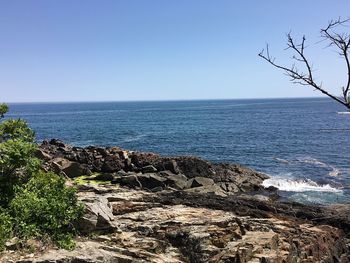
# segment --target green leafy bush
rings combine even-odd
[[[7,239],[11,237],[12,231],[12,219],[10,215],[5,211],[1,209],[0,210],[0,252],[4,247],[5,243]]]
[[[29,128],[26,122],[26,121],[19,119],[16,120],[12,119],[8,119],[10,120],[3,121],[0,126],[0,142],[5,141],[11,139],[18,139],[22,141],[28,142],[32,142],[33,143],[35,139],[35,135],[34,131]]]
[[[8,105],[4,103],[1,103],[0,106],[0,118],[3,118],[5,113],[9,112],[8,111]]]
[[[33,143],[28,142],[17,139],[10,139],[0,144],[0,205],[3,207],[7,207],[9,202],[14,196],[14,192],[15,188],[27,182],[31,176],[35,173],[39,171],[40,165],[40,161],[33,156],[37,146]]]
[[[66,240],[74,230],[72,223],[78,219],[83,213],[83,207],[78,202],[74,188],[69,188],[65,186],[65,180],[56,174],[50,173],[39,172],[32,177],[29,182],[17,190],[15,198],[11,201],[9,209],[14,218],[14,230],[19,237],[26,238],[40,236],[48,234],[56,241]]]
[[[83,212],[83,207],[77,200],[75,189],[65,185],[65,179],[53,173],[48,173],[41,170],[40,166],[41,162],[34,156],[37,146],[34,141],[34,133],[23,120],[5,120],[0,125],[0,250],[2,250],[7,239],[12,236],[16,236],[23,240],[45,236],[52,240],[61,247],[68,249],[73,249],[75,245],[73,238],[75,233],[74,222],[82,216]],[[0,119],[8,109],[5,104],[0,104]]]
[[[14,192],[14,188],[20,184],[25,183],[32,174],[40,169],[40,161],[33,156],[38,146],[34,142],[34,132],[30,129],[25,121],[21,120],[10,120],[3,121],[0,125],[0,207],[7,207],[9,201],[13,198]],[[4,104],[0,104],[0,111],[6,112],[8,108],[1,110]]]

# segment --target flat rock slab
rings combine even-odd
[[[265,213],[258,213],[259,209],[252,208],[256,205],[262,207],[263,202],[251,198],[245,199],[239,196],[229,198],[208,194],[169,191],[159,193],[125,188],[117,186],[98,186],[87,188],[79,194],[79,198],[85,202],[94,219],[102,216],[106,224],[112,227],[102,235],[100,230],[91,236],[78,239],[77,248],[73,251],[69,251],[54,249],[47,250],[41,254],[33,254],[21,256],[15,253],[3,253],[0,262],[58,262],[155,262],[159,263],[174,262],[312,262],[349,262],[349,249],[344,233],[338,228],[327,225],[315,225],[311,221],[303,220],[283,214],[273,214],[273,208],[266,203]],[[217,204],[221,204],[223,209],[213,208],[210,199]],[[243,216],[243,209],[251,210]],[[281,209],[276,205],[275,210]],[[337,207],[338,211],[344,207]]]

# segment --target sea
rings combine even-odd
[[[350,203],[350,115],[343,106],[326,98],[298,98],[296,99],[253,99],[177,101],[53,103],[10,103],[10,111],[7,117],[25,119],[35,131],[38,142],[46,139],[57,138],[75,146],[97,145],[102,146],[117,146],[131,150],[155,152],[167,156],[189,155],[196,156],[215,162],[238,163],[269,175],[270,179],[264,181],[264,185],[277,187],[282,198],[305,203],[319,204]]]

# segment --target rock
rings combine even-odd
[[[96,151],[100,157],[98,158],[106,157],[108,154],[108,150],[105,148],[99,147],[95,147],[94,151],[95,149]]]
[[[101,176],[121,185],[78,185],[78,197],[85,205],[86,209],[84,217],[76,226],[87,235],[77,239],[77,247],[73,252],[52,248],[33,254],[19,253],[5,250],[0,256],[0,262],[39,262],[43,263],[104,262],[151,262],[155,263],[206,262],[212,263],[237,262],[273,262],[277,263],[312,262],[350,262],[350,228],[349,205],[340,205],[324,207],[278,202],[272,198],[276,189],[263,189],[261,185],[266,176],[246,167],[233,164],[216,164],[194,157],[162,157],[156,154],[125,151],[116,147],[105,148],[92,146],[84,148],[71,147],[58,140],[42,143],[40,150],[49,155],[43,156],[48,166],[60,172],[75,162],[96,172],[109,171]]]
[[[71,162],[69,166],[68,166],[62,170],[68,177],[73,178],[78,177],[84,175],[90,175],[91,173],[91,172],[88,168],[83,166],[80,164],[76,162]]]
[[[125,250],[120,249],[120,251],[111,249],[108,245],[101,247],[100,242],[96,241],[88,241],[84,242],[78,242],[75,251],[70,251],[62,249],[58,250],[52,249],[41,255],[37,255],[27,256],[20,260],[15,262],[22,263],[79,263],[110,263],[114,262],[127,263],[141,263],[142,260],[132,256],[134,254],[130,253],[126,253]],[[126,254],[130,254],[132,255],[124,255]]]
[[[134,173],[130,173],[128,174],[118,178],[116,178],[111,182],[115,184],[120,184],[121,186],[125,186],[133,188],[142,188],[142,185],[138,178],[138,175]]]
[[[49,142],[49,144],[54,145],[58,147],[64,147],[62,148],[66,147],[65,142],[64,144],[61,140],[57,139],[51,139]]]
[[[64,172],[67,176],[71,178],[78,177],[84,175],[90,175],[91,171],[85,166],[79,163],[70,161],[64,158],[56,158],[51,161],[51,166],[53,170],[57,173]]]
[[[112,209],[109,204],[108,199],[102,196],[91,195],[93,196],[83,196],[80,200],[84,203],[85,207],[85,213],[83,217],[77,224],[78,229],[83,233],[90,233],[93,231],[101,230],[108,231],[114,230],[117,228],[114,223],[114,218]]]
[[[165,184],[170,187],[177,189],[185,189],[187,186],[187,178],[185,175],[181,174],[174,174],[170,172],[166,171],[162,171],[164,172],[160,172],[160,175],[165,178],[166,178]]]
[[[165,187],[165,183],[166,179],[156,174],[150,173],[146,174],[133,174],[121,177],[122,178],[118,178],[113,182],[118,183],[122,186],[126,186],[134,188],[144,188],[150,190],[151,190],[157,187]]]
[[[115,178],[116,174],[112,173],[101,173],[92,178],[92,180],[105,181],[113,181]]]
[[[39,148],[40,149],[37,149],[35,153],[35,157],[36,157],[43,160],[47,161],[52,159],[52,156],[51,155],[47,153],[43,150]]]
[[[150,189],[150,190],[155,188],[158,187],[165,187],[165,183],[166,179],[156,174],[150,173],[148,174],[142,174],[138,176],[138,179],[141,184],[143,188]]]
[[[5,248],[8,250],[17,250],[17,249],[19,246],[19,238],[15,237],[14,237],[9,240],[5,242]]]
[[[212,164],[209,162],[196,157],[176,157],[175,160],[179,171],[189,178],[200,177],[211,177],[216,174]]]
[[[132,152],[132,153],[128,155],[133,165],[137,168],[141,169],[141,168],[146,166],[155,164],[161,161],[161,157],[158,155],[153,153],[149,153],[143,152],[142,153],[138,152]],[[155,165],[154,166],[157,168]]]
[[[117,172],[116,175],[119,176],[124,176],[128,174],[128,173],[123,170],[121,170]]]
[[[226,192],[219,187],[220,186],[213,184],[215,185],[210,185],[202,186],[191,188],[185,190],[186,192],[190,193],[203,194],[201,195],[208,194],[212,194],[220,196],[227,196],[227,192]]]
[[[146,165],[148,166],[144,166],[142,169],[142,172],[145,173],[153,173],[157,172],[157,170],[154,166],[150,165]]]
[[[214,185],[214,180],[210,178],[202,177],[196,177],[189,180],[188,183],[189,188],[192,188],[204,186],[209,186]]]
[[[106,157],[102,166],[101,169],[102,172],[107,173],[116,172],[120,170],[124,169],[125,166],[123,161],[120,159],[118,155],[111,155]]]
[[[156,193],[114,186],[91,186],[78,193],[80,199],[86,206],[85,222],[80,222],[80,226],[91,234],[77,240],[77,248],[72,251],[53,248],[34,254],[2,252],[0,262],[37,262],[46,263],[79,262],[84,263],[101,262],[140,262],[163,263],[172,262],[177,263],[194,262],[198,263],[253,262],[274,262],[278,263],[313,262],[336,262],[343,263],[350,262],[350,248],[344,232],[340,229],[330,225],[318,224],[306,219],[306,217],[320,218],[326,215],[336,218],[338,212],[346,212],[347,205],[334,207],[328,209],[291,203],[272,203],[247,195],[219,196],[211,193],[195,192],[200,189],[220,187],[214,184],[189,189],[185,191],[164,191]],[[343,227],[348,219],[348,214],[343,213]],[[160,174],[163,179],[173,173],[165,172]],[[153,174],[133,174],[138,177]]]
[[[54,139],[49,142],[43,143],[40,147],[42,153],[42,158],[46,159],[51,158],[50,162],[54,159],[61,158],[68,159],[73,162],[79,163],[88,169],[87,175],[91,173],[88,171],[107,173],[114,173],[119,171],[150,173],[157,173],[161,176],[160,172],[170,171],[173,174],[182,174],[190,179],[197,177],[203,177],[212,179],[216,185],[228,193],[233,194],[240,192],[250,192],[254,191],[258,192],[264,190],[261,184],[267,176],[245,167],[234,164],[215,164],[199,158],[187,156],[173,157],[162,157],[156,154],[150,153],[126,151],[116,147],[110,147],[106,148],[90,146],[85,148],[71,147],[58,140]],[[183,180],[179,178],[170,178],[166,184],[170,187],[178,189],[184,189]],[[58,173],[63,169],[56,169]],[[275,193],[278,189],[271,189]]]
[[[165,171],[167,170],[173,173],[173,174],[177,174],[181,172],[177,164],[176,160],[172,159],[169,159],[166,158],[159,160],[156,166],[159,171]]]

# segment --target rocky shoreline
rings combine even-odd
[[[350,205],[336,205],[327,207],[306,205],[279,201],[277,188],[265,188],[260,184],[268,177],[251,169],[235,164],[214,164],[196,157],[163,157],[158,154],[128,151],[115,147],[90,147],[82,148],[69,146],[61,141],[53,139],[42,143],[36,155],[45,161],[44,169],[54,171],[70,179],[68,183],[77,185],[79,198],[85,205],[86,209],[84,217],[78,225],[81,235],[77,240],[77,248],[73,251],[68,251],[45,247],[41,244],[37,244],[37,252],[21,255],[12,249],[10,243],[0,257],[0,262],[187,262],[350,262]]]

